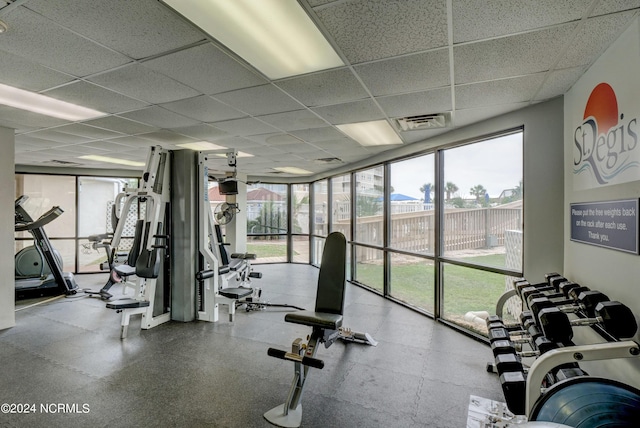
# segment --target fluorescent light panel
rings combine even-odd
[[[272,80],[341,66],[345,64],[296,0],[162,0],[169,6],[241,57]]]
[[[276,167],[272,169],[282,172],[293,174],[303,175],[307,175],[312,173],[312,172],[301,168],[295,167]]]
[[[78,157],[81,159],[92,160],[102,162],[111,163],[129,166],[143,166],[146,164],[143,162],[134,161],[128,160],[115,158],[111,157],[96,155],[86,155]]]
[[[49,116],[71,121],[77,121],[90,119],[106,115],[106,113],[62,101],[43,95],[1,84],[0,85],[0,104]]]
[[[204,141],[199,141],[201,142],[197,142],[177,144],[177,146],[197,151],[223,150],[227,149],[227,147],[217,145],[213,143]]]
[[[363,146],[374,146],[387,145],[402,144],[402,141],[388,122],[384,120],[377,121],[365,122],[349,124],[337,125],[338,128],[348,136]]]

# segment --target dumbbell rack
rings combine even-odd
[[[585,345],[576,345],[569,341],[559,345],[558,349],[552,349],[541,353],[520,375],[515,372],[508,379],[501,376],[506,399],[509,392],[516,392],[516,395],[510,395],[517,414],[524,414],[529,420],[532,416],[536,418],[540,408],[545,406],[545,400],[550,400],[566,386],[570,391],[571,383],[568,378],[554,380],[549,383],[549,376],[560,367],[579,363],[585,361],[609,360],[640,357],[640,345],[633,340],[618,339],[601,325],[595,324],[591,326],[606,342],[602,343]],[[506,304],[508,300],[514,297],[522,298],[524,308],[525,298],[519,294],[520,288],[515,286],[518,281],[514,281],[514,289],[505,292],[498,300],[496,307],[496,312],[500,319]],[[577,287],[588,290],[578,284],[560,281],[567,281],[563,276],[554,273],[545,275],[547,282],[559,281],[554,284],[557,292],[558,284],[565,284],[569,287]],[[608,382],[608,379],[594,378],[583,372],[580,377],[583,381],[595,384]],[[588,316],[576,310],[573,314],[579,318],[588,318]],[[494,364],[490,363],[487,367],[488,371],[493,371]],[[544,288],[544,283],[533,286]],[[510,369],[506,369],[506,375],[510,375]],[[523,353],[521,358],[525,358],[527,353]],[[530,299],[527,298],[527,307]],[[635,333],[629,333],[629,337]],[[560,393],[558,397],[564,396]]]

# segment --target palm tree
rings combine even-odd
[[[480,185],[480,184],[475,186],[470,189],[470,194],[475,196],[476,197],[476,201],[480,202],[481,198],[486,194],[486,190],[483,185]]]
[[[451,199],[451,195],[458,191],[459,189],[457,185],[456,185],[452,182],[447,182],[445,186],[446,198],[446,200],[450,200]]]

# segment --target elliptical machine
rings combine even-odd
[[[24,195],[15,200],[15,232],[28,231],[34,237],[34,245],[22,249],[15,256],[15,287],[16,299],[61,294],[72,295],[80,291],[72,273],[62,271],[62,259],[60,255],[52,246],[43,227],[58,217],[64,212],[60,207],[55,206],[35,220],[29,215],[22,205],[29,197]]]

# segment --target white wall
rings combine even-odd
[[[578,174],[574,173],[574,161],[579,159],[574,135],[577,128],[583,124],[586,103],[594,87],[602,82],[610,84],[616,93],[619,114],[624,115],[615,127],[626,126],[636,117],[640,121],[640,26],[638,18],[580,79],[565,96],[565,157],[564,250],[564,276],[587,287],[604,292],[612,300],[619,300],[631,308],[638,318],[640,311],[640,256],[601,247],[570,241],[570,203],[594,202],[640,198],[640,166],[629,168],[611,180],[618,184],[599,184],[589,171]],[[607,364],[586,364],[590,374],[612,377],[640,388],[640,361],[636,360]],[[575,343],[582,343],[603,341],[587,328],[575,328]],[[627,134],[625,156],[640,156],[640,143],[635,153],[629,148],[635,145],[631,135]],[[600,152],[605,153],[608,148],[603,145]],[[635,127],[636,132],[640,131],[640,127]]]
[[[4,255],[0,260],[0,278],[4,278],[0,283],[0,330],[11,327],[15,325],[15,313],[14,268],[14,258],[9,256],[14,254],[14,220],[10,215],[10,204],[15,200],[14,151],[14,130],[0,127],[0,151],[4,154],[0,158],[0,206],[4,207],[0,212],[0,253]]]

